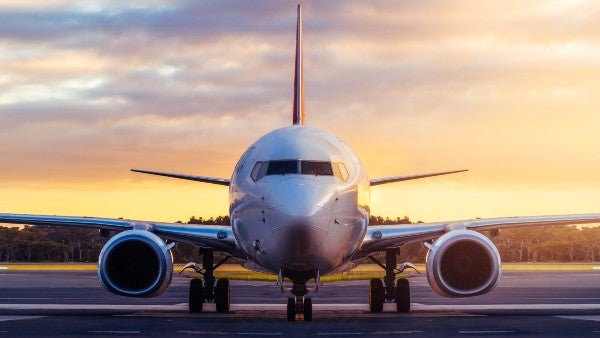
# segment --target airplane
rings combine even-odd
[[[498,218],[429,223],[369,226],[370,187],[391,183],[463,172],[467,170],[457,170],[370,179],[358,157],[346,143],[336,136],[305,124],[302,30],[302,12],[299,4],[297,11],[296,43],[292,124],[266,134],[246,149],[236,165],[230,179],[131,169],[136,172],[220,185],[229,187],[230,226],[199,225],[105,218],[12,214],[0,214],[0,223],[95,228],[107,239],[111,233],[118,233],[108,239],[99,256],[98,275],[101,286],[114,294],[131,297],[153,297],[162,294],[170,284],[173,272],[172,249],[177,241],[198,245],[203,264],[189,263],[184,268],[194,268],[203,278],[191,278],[189,290],[189,312],[202,312],[204,302],[215,302],[217,312],[228,312],[230,308],[230,284],[228,279],[215,280],[214,271],[233,256],[246,268],[276,275],[279,286],[284,293],[286,280],[291,282],[291,296],[287,303],[287,320],[311,321],[313,312],[307,283],[314,279],[316,292],[321,284],[321,276],[350,270],[366,259],[371,259],[385,270],[385,277],[372,279],[369,286],[369,310],[382,313],[384,302],[395,303],[397,312],[410,312],[410,289],[408,279],[395,276],[414,265],[407,263],[398,264],[397,257],[401,245],[421,241],[429,249],[426,259],[426,276],[431,287],[437,294],[447,297],[468,297],[488,293],[497,286],[501,277],[501,258],[493,242],[480,232],[511,227],[600,223],[600,214]],[[215,252],[224,252],[225,258],[215,264]],[[385,262],[380,262],[372,256],[385,252]]]

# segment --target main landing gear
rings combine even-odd
[[[410,310],[410,293],[409,282],[406,278],[401,278],[396,281],[396,275],[403,272],[406,268],[411,268],[418,272],[418,270],[411,263],[404,263],[397,269],[397,254],[400,252],[398,248],[386,249],[386,260],[385,265],[380,262],[373,257],[369,257],[370,259],[385,270],[386,274],[383,280],[376,278],[370,280],[369,306],[371,312],[382,312],[384,302],[395,302],[397,311],[401,313],[408,313]]]
[[[203,312],[203,303],[208,302],[215,302],[217,312],[228,312],[230,308],[230,288],[228,279],[222,279],[216,280],[214,274],[214,270],[229,260],[231,256],[226,257],[216,265],[214,265],[214,255],[213,250],[200,248],[200,253],[202,256],[202,269],[196,263],[189,263],[184,266],[183,271],[188,268],[192,268],[198,273],[203,275],[204,279],[195,278],[190,281],[189,296],[189,311],[193,313]]]

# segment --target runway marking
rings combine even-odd
[[[600,270],[600,267],[594,267],[591,269],[596,270]]]
[[[353,335],[363,335],[366,333],[358,332],[318,332],[317,335],[320,336],[336,336]]]
[[[228,335],[231,333],[220,331],[190,331],[182,330],[180,331],[175,331],[178,333],[190,334],[207,335]]]
[[[128,331],[110,330],[96,330],[94,331],[87,331],[88,333],[107,334],[139,334],[142,332],[140,331]]]
[[[71,298],[67,297],[3,297],[5,298],[0,298],[0,300],[58,300],[56,299],[65,300],[78,300],[82,298],[74,297]]]
[[[476,311],[499,310],[574,310],[600,310],[600,304],[497,304],[475,305],[435,305],[413,304],[411,307],[412,310],[421,311]]]
[[[94,311],[119,312],[167,312],[188,313],[188,303],[155,305],[115,304],[54,304],[50,303],[20,304],[0,304],[0,311],[28,310],[57,311]],[[536,310],[540,311],[557,310],[600,310],[600,304],[496,304],[474,305],[455,305],[449,304],[435,305],[412,303],[411,309],[413,313],[423,312],[432,313],[430,312],[452,313],[474,311],[499,311]],[[319,311],[333,311],[348,312],[369,313],[368,304],[314,304],[313,309]],[[285,311],[285,304],[231,304],[231,312],[280,311]],[[396,313],[395,304],[385,304],[383,313]],[[215,304],[205,304],[204,312],[209,313],[216,312]]]
[[[423,331],[377,331],[369,333],[372,335],[397,335],[406,334],[423,333]]]
[[[121,304],[0,304],[0,310],[96,310],[111,311],[109,310],[122,311],[179,311],[188,310],[187,303],[185,306],[173,305],[135,305],[129,304],[125,305]]]
[[[502,334],[515,333],[515,331],[505,330],[468,330],[466,331],[459,331],[460,334]]]
[[[585,315],[581,315],[583,316],[557,316],[558,318],[571,319],[581,320],[594,321],[600,322],[600,316],[595,316],[591,315],[587,316]]]
[[[8,267],[4,266],[0,266],[0,270],[8,270]]]
[[[31,319],[45,318],[44,317],[46,316],[0,316],[0,322],[3,321],[26,320]]]
[[[235,333],[235,335],[242,335],[261,336],[279,336],[284,335],[280,332],[266,332],[268,333],[260,332],[243,332],[241,333]]]

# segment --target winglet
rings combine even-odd
[[[303,125],[305,121],[304,102],[304,90],[303,67],[302,33],[302,16],[301,5],[298,3],[297,12],[297,22],[296,47],[295,62],[294,85],[293,119],[293,125]]]

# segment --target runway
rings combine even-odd
[[[386,304],[383,314],[368,313],[368,281],[339,282],[324,284],[316,294],[312,294],[314,305],[313,323],[288,323],[285,318],[285,304],[288,294],[283,294],[270,282],[232,281],[232,311],[227,314],[215,313],[213,304],[206,304],[204,314],[189,314],[187,310],[187,286],[189,279],[182,276],[175,276],[172,284],[165,294],[151,299],[138,299],[119,297],[106,292],[99,286],[95,272],[52,272],[0,271],[0,336],[59,336],[63,335],[136,336],[205,336],[234,337],[246,336],[265,337],[271,336],[302,337],[310,336],[339,337],[416,335],[421,336],[527,336],[531,335],[556,336],[600,336],[600,270],[568,272],[506,272],[498,288],[488,295],[462,299],[448,299],[437,296],[431,291],[425,278],[421,276],[411,277],[412,309],[411,314],[397,314],[393,304]]]

